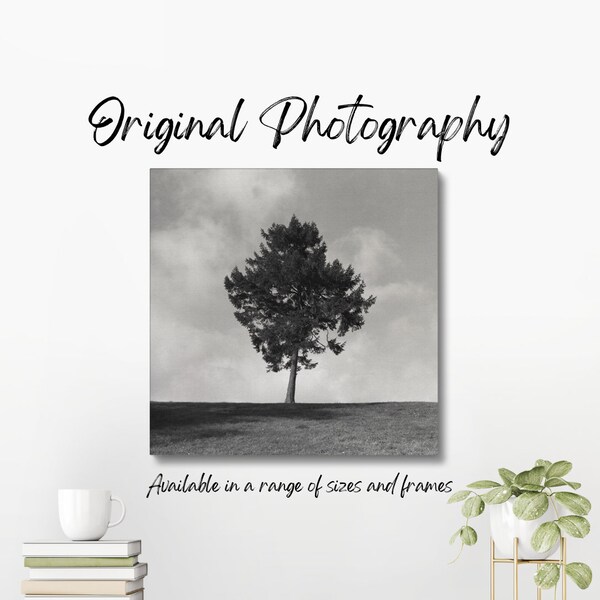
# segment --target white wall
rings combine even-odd
[[[124,497],[130,513],[116,535],[142,537],[149,567],[148,599],[187,598],[483,598],[487,592],[487,520],[481,517],[481,543],[453,566],[447,537],[461,523],[457,509],[435,495],[394,498],[365,496],[311,498],[167,496],[145,500],[146,489],[159,472],[172,479],[209,470],[219,479],[308,479],[320,473],[331,479],[390,479],[398,470],[416,480],[454,480],[460,486],[503,465],[518,469],[541,457],[571,460],[591,502],[600,499],[600,479],[597,474],[600,325],[600,306],[596,120],[598,103],[596,4],[508,3],[496,8],[466,2],[402,5],[375,2],[329,8],[322,2],[291,8],[276,2],[202,8],[175,4],[106,2],[94,9],[83,3],[22,3],[7,9],[0,36],[3,68],[1,152],[3,167],[0,231],[1,492],[0,587],[2,598],[18,598],[18,581],[26,576],[20,555],[22,540],[60,537],[55,501],[57,487],[108,487]],[[442,223],[442,455],[437,459],[164,459],[148,456],[148,168],[175,167],[440,167]],[[432,142],[404,141],[380,157],[369,143],[353,146],[285,140],[277,152],[270,148],[268,131],[254,122],[242,143],[176,143],[158,158],[142,140],[100,148],[92,144],[86,115],[101,98],[117,93],[133,110],[209,114],[227,112],[242,95],[252,116],[283,95],[318,95],[331,106],[365,94],[380,115],[467,113],[475,94],[482,94],[481,113],[487,116],[511,115],[511,130],[499,156],[491,158],[486,141],[450,142],[438,166]],[[600,574],[598,533],[570,546],[570,558],[589,561]],[[573,585],[572,598],[592,598],[598,591],[579,592]]]

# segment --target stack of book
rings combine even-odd
[[[130,600],[143,600],[143,582],[147,572],[147,563],[137,562],[141,551],[141,541],[119,541],[103,540],[90,542],[31,542],[23,544],[24,565],[29,568],[29,579],[22,582],[22,593],[29,597],[39,600],[74,600],[78,598],[105,600],[119,598]]]

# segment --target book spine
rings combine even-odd
[[[134,582],[122,581],[110,581],[88,580],[79,581],[71,580],[27,580],[22,582],[22,594],[35,595],[125,595],[129,592],[137,591],[142,587],[141,583],[131,588],[129,586]]]
[[[122,581],[129,581],[138,579],[147,575],[147,567],[146,563],[141,563],[134,567],[76,567],[72,568],[52,567],[46,567],[32,568],[30,571],[30,580],[72,580],[79,581],[92,579],[97,580],[109,581],[113,580]]]
[[[127,557],[136,556],[141,553],[141,541],[126,543],[100,544],[81,544],[76,542],[70,543],[24,543],[22,549],[22,554],[26,557]]]
[[[143,600],[144,597],[143,590],[139,590],[139,591],[124,595],[113,595],[107,596],[106,594],[102,595],[66,595],[62,594],[58,595],[25,594],[25,598],[30,598],[38,600],[108,600],[109,598],[112,600]]]
[[[66,568],[73,567],[133,567],[138,563],[138,559],[135,555],[134,557],[26,557],[24,560],[24,567],[34,568],[51,567],[51,568],[60,567]]]

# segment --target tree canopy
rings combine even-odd
[[[294,214],[288,226],[274,223],[268,230],[261,230],[262,241],[258,251],[248,258],[243,272],[236,267],[224,280],[229,299],[235,308],[234,314],[239,323],[248,329],[253,346],[266,362],[268,371],[291,370],[286,402],[295,402],[295,374],[302,369],[313,369],[318,363],[310,356],[321,354],[328,349],[338,356],[344,349],[346,342],[339,341],[349,332],[359,330],[364,325],[364,316],[377,299],[372,296],[365,298],[365,284],[360,274],[356,274],[352,266],[344,267],[337,259],[327,263],[327,247],[314,222],[301,223]]]

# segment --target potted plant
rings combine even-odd
[[[468,485],[468,490],[457,491],[449,498],[448,503],[462,503],[462,513],[467,522],[450,537],[450,544],[460,540],[461,548],[457,560],[464,547],[474,545],[477,541],[477,533],[469,522],[483,513],[486,507],[490,506],[492,539],[502,553],[512,555],[513,538],[518,537],[519,558],[539,560],[549,557],[557,548],[561,537],[566,535],[576,538],[583,538],[590,532],[590,524],[586,517],[592,508],[589,500],[571,490],[578,490],[582,484],[563,479],[572,470],[572,464],[567,461],[552,462],[545,460],[537,460],[533,468],[517,474],[503,467],[498,470],[502,483],[491,480],[481,480]],[[560,576],[560,564],[546,563],[535,572],[534,581],[539,588],[546,589],[557,586]],[[589,587],[592,579],[592,572],[589,566],[580,562],[573,562],[566,565],[566,574],[582,589]]]

